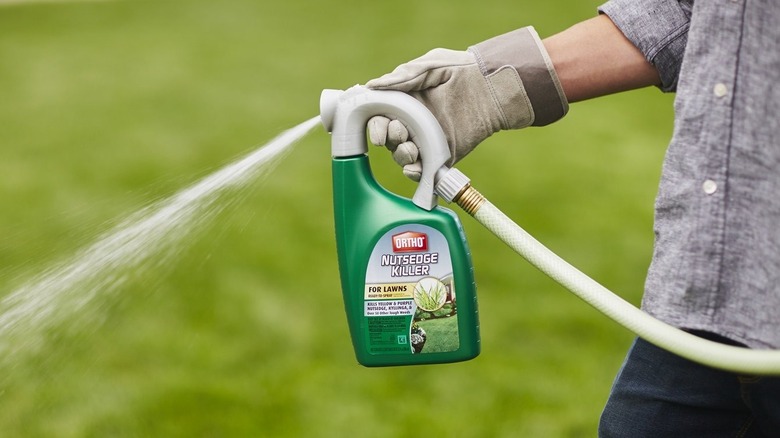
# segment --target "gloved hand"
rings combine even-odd
[[[390,73],[366,83],[366,87],[378,90],[395,90],[405,92],[422,102],[438,120],[446,136],[451,152],[450,166],[472,151],[478,144],[497,131],[549,124],[563,117],[568,109],[568,103],[542,42],[532,27],[526,27],[493,38],[471,47],[466,51],[434,49],[421,57],[399,66]],[[402,123],[378,115],[368,122],[369,139],[373,144],[385,146],[392,151],[395,161],[404,167],[404,174],[415,181],[419,181],[421,168],[417,146]]]

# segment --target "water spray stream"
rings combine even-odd
[[[245,186],[270,169],[269,164],[291,149],[292,145],[318,125],[320,119],[318,115],[282,133],[264,146],[169,197],[140,210],[73,256],[70,260],[46,270],[8,295],[0,301],[0,358],[7,362],[23,350],[34,351],[41,341],[40,334],[68,318],[76,316],[84,318],[83,310],[98,297],[110,294],[145,268],[164,263],[168,255],[175,254],[192,231],[213,219],[226,205],[217,203],[228,189]]]

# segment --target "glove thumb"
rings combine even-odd
[[[448,81],[453,73],[452,69],[477,64],[474,55],[468,52],[437,48],[416,59],[400,65],[391,72],[380,77],[369,81],[365,84],[368,89],[393,90],[406,92],[419,91],[435,87]]]

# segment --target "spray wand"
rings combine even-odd
[[[446,166],[450,153],[442,130],[435,118],[422,103],[404,93],[391,91],[375,91],[360,87],[354,87],[346,91],[323,90],[320,103],[322,123],[332,135],[332,154],[334,158],[364,155],[367,151],[365,129],[367,121],[374,115],[384,115],[401,120],[407,127],[419,148],[423,167],[421,181],[411,201],[422,212],[434,212],[439,195],[448,203],[454,202],[534,266],[611,319],[648,341],[680,356],[707,366],[745,374],[768,375],[780,375],[780,350],[756,350],[726,345],[701,338],[656,319],[615,294],[568,263],[539,242],[509,218],[471,186],[469,179],[458,170]],[[342,264],[342,285],[345,286]],[[346,301],[349,291],[344,288]]]

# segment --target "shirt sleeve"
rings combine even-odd
[[[646,59],[654,65],[659,72],[661,83],[660,89],[668,92],[675,91],[687,40],[691,11],[694,0],[611,0],[597,8],[599,12],[608,16],[630,41],[645,55]]]

